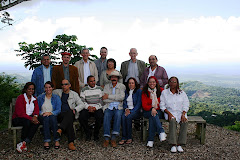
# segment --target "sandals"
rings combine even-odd
[[[131,144],[132,143],[132,139],[128,139],[125,143],[127,144]]]
[[[44,148],[45,150],[49,150],[50,148],[49,144],[45,146],[45,145],[44,143]]]
[[[60,145],[58,141],[56,141],[55,144],[54,148],[57,149],[61,148],[60,147]],[[58,142],[58,145],[56,145],[56,142]]]
[[[126,141],[127,140],[121,140],[120,142],[119,140],[119,145],[123,145]]]

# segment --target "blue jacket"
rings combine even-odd
[[[133,102],[134,108],[130,111],[132,112],[136,112],[140,111],[142,104],[141,98],[142,92],[142,91],[143,90],[139,89],[134,93],[133,92],[132,99],[133,97]],[[129,95],[129,92],[128,94],[126,90],[125,92],[125,97],[123,103],[123,109],[129,108],[127,106],[127,99]]]
[[[44,91],[44,82],[43,69],[43,65],[42,65],[38,67],[33,71],[31,82],[33,82],[35,85],[36,86],[35,91],[35,95],[36,97],[43,93]],[[49,68],[50,66],[50,78],[52,75],[52,68],[53,68],[50,64]]]
[[[53,112],[53,115],[57,116],[61,111],[61,100],[59,96],[55,94],[52,94],[51,102],[53,109],[52,114]],[[42,115],[42,106],[45,100],[45,95],[47,94],[41,94],[41,95],[37,97],[38,104],[39,108],[39,114]]]

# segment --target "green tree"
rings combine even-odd
[[[17,78],[4,74],[6,73],[1,73],[0,76],[0,111],[0,129],[5,128],[7,127],[9,111],[9,105],[12,100],[12,98],[16,98],[20,93],[20,90],[21,86],[15,82],[15,79]]]
[[[73,57],[72,58],[70,62],[70,64],[75,64],[75,62],[83,58],[79,55],[80,51],[84,48],[88,48],[90,51],[94,49],[91,47],[87,47],[84,45],[80,45],[76,43],[77,39],[77,35],[71,35],[61,34],[63,35],[58,35],[51,41],[53,42],[48,43],[44,41],[33,44],[29,44],[25,42],[20,42],[19,45],[19,49],[14,51],[19,52],[21,52],[16,56],[22,56],[22,60],[25,60],[24,66],[28,68],[28,65],[30,70],[35,68],[41,65],[41,59],[42,55],[46,54],[50,55],[52,65],[55,65],[60,63],[59,59],[61,58],[60,52],[67,52],[71,53]],[[91,60],[96,60],[98,57],[96,55],[92,55],[88,58]]]

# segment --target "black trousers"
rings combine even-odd
[[[58,115],[57,119],[60,124],[59,128],[63,130],[65,132],[66,132],[68,139],[68,143],[74,142],[75,138],[74,127],[73,129],[73,124],[75,117],[75,115],[74,115],[72,110],[70,110],[66,112],[62,112]]]
[[[86,135],[86,136],[90,136],[91,134],[88,123],[88,120],[92,115],[95,119],[94,136],[95,137],[97,137],[99,135],[99,131],[101,127],[103,122],[103,118],[104,114],[103,115],[103,110],[101,109],[96,110],[94,113],[89,112],[87,109],[83,109],[80,113],[79,120],[80,123],[83,128]]]
[[[15,118],[12,120],[13,126],[22,126],[23,128],[22,127],[21,137],[21,141],[25,141],[25,142],[29,143],[33,140],[32,139],[34,136],[39,126],[39,124],[35,124],[31,122],[31,120],[24,118],[16,117],[18,118]]]

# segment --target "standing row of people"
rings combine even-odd
[[[50,134],[52,128],[55,142],[54,148],[58,149],[60,146],[59,140],[63,132],[67,133],[70,150],[76,150],[74,143],[75,136],[73,126],[74,118],[78,119],[86,135],[86,140],[91,140],[91,132],[87,123],[90,116],[94,116],[96,120],[94,131],[94,140],[98,140],[99,131],[103,121],[104,135],[104,141],[103,146],[106,147],[111,143],[112,147],[117,147],[116,137],[120,134],[120,127],[122,122],[122,138],[119,144],[128,144],[132,143],[132,120],[140,117],[140,110],[142,105],[143,111],[143,116],[149,119],[149,136],[147,146],[152,148],[155,132],[157,132],[161,141],[166,140],[166,135],[160,121],[163,116],[164,111],[168,120],[176,121],[170,123],[171,127],[170,139],[174,139],[176,133],[176,122],[182,122],[181,123],[180,141],[176,142],[176,140],[170,141],[173,145],[171,152],[183,151],[180,144],[184,144],[186,133],[186,125],[182,124],[187,122],[186,115],[189,105],[189,103],[185,93],[179,89],[179,83],[176,77],[168,78],[165,69],[157,65],[157,57],[152,54],[149,58],[150,67],[146,68],[144,62],[136,59],[137,51],[134,47],[129,52],[131,59],[122,63],[120,73],[116,69],[116,61],[113,59],[106,59],[107,53],[107,48],[102,47],[100,51],[101,58],[94,63],[88,60],[89,53],[89,49],[83,49],[81,54],[83,58],[81,61],[76,62],[75,67],[69,64],[71,54],[66,52],[62,53],[62,65],[51,67],[49,56],[45,55],[42,59],[42,65],[34,70],[32,77],[32,82],[27,83],[23,92],[24,94],[18,97],[17,102],[25,95],[28,99],[24,98],[26,103],[20,107],[22,113],[29,116],[27,121],[36,129],[30,129],[32,134],[28,135],[25,130],[30,128],[28,123],[12,123],[15,125],[23,125],[22,140],[18,145],[16,149],[20,152],[26,149],[26,143],[30,142],[40,122],[44,125],[44,148],[49,150]],[[161,94],[166,83],[170,85],[170,96],[166,94],[165,97]],[[18,115],[20,110],[16,109],[13,118],[13,122],[20,118],[25,118]],[[113,121],[113,127],[112,132],[110,132],[112,119]],[[35,90],[35,95],[40,94],[37,99],[33,95]],[[44,86],[45,93],[41,94],[43,91],[42,86]],[[58,129],[56,125],[58,121],[60,125]],[[180,120],[179,120],[179,113],[181,113]],[[35,88],[35,82],[37,84],[37,88]],[[15,107],[18,108],[18,102]],[[96,85],[97,82],[101,87]]]

